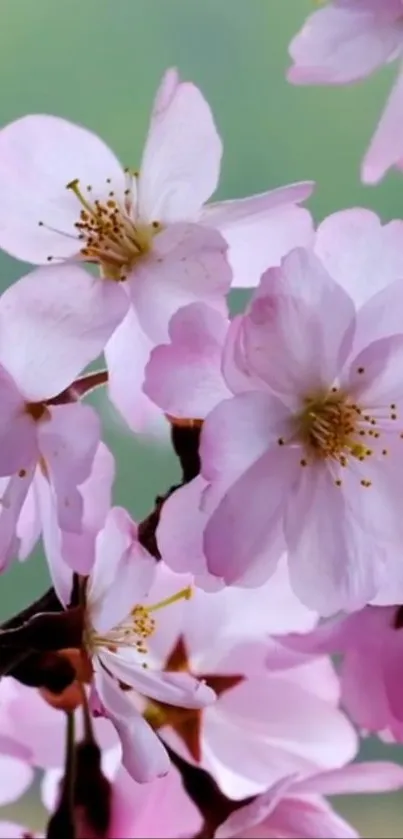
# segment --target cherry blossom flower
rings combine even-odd
[[[179,600],[191,596],[189,586],[157,604],[147,604],[147,598],[155,572],[156,562],[138,542],[136,526],[124,509],[115,507],[109,512],[104,527],[96,536],[95,561],[85,587],[83,650],[99,701],[94,704],[111,719],[119,735],[123,751],[122,763],[135,780],[143,782],[165,774],[169,767],[169,760],[164,747],[135,707],[130,694],[131,689],[153,700],[189,708],[198,708],[215,701],[214,692],[206,685],[185,673],[170,674],[148,666],[147,657],[147,639],[154,634],[156,623],[153,613]],[[56,568],[60,575],[54,579],[59,596],[65,604],[69,604],[72,579],[68,567],[59,563]]]
[[[359,835],[350,825],[335,812],[323,796],[343,794],[366,793],[371,794],[400,789],[403,784],[403,775],[401,767],[394,763],[374,762],[349,765],[333,771],[321,773],[307,780],[299,780],[297,775],[291,775],[274,785],[265,793],[230,815],[228,819],[216,830],[215,839],[253,839],[257,836],[267,839],[273,839],[280,836],[284,839],[353,839]]]
[[[309,213],[297,205],[312,192],[312,183],[297,184],[238,201],[228,201],[202,208],[218,183],[222,145],[208,104],[194,84],[180,81],[175,70],[166,72],[156,96],[139,174],[123,168],[110,148],[92,132],[53,116],[27,116],[5,127],[0,133],[0,189],[4,198],[0,212],[0,246],[21,259],[51,266],[66,260],[78,259],[99,265],[102,278],[82,277],[73,290],[68,277],[52,291],[53,272],[48,271],[46,281],[31,279],[30,294],[36,304],[30,314],[30,329],[38,329],[49,307],[48,294],[52,297],[53,313],[76,310],[76,320],[69,331],[64,329],[58,340],[85,344],[89,362],[106,346],[111,398],[133,430],[146,430],[149,423],[155,424],[157,411],[141,391],[143,366],[153,345],[166,338],[170,317],[182,306],[200,299],[223,311],[232,274],[226,257],[229,244],[231,265],[236,276],[256,285],[264,266],[277,264],[290,247],[312,241],[312,223]],[[27,288],[18,284],[14,294],[27,309]],[[137,363],[131,379],[127,378],[133,356]],[[90,306],[91,330],[85,329]],[[69,155],[59,152],[68,146]]]
[[[260,792],[295,768],[304,776],[323,768],[338,767],[356,753],[356,734],[338,707],[339,692],[337,680],[329,660],[321,658],[307,666],[302,656],[302,667],[282,668],[282,651],[271,653],[277,669],[267,667],[266,659],[270,649],[268,632],[297,622],[301,629],[309,627],[317,617],[296,602],[283,576],[282,585],[266,585],[257,590],[245,592],[233,589],[208,594],[196,589],[190,601],[184,600],[173,609],[161,614],[158,627],[148,644],[150,659],[172,674],[187,672],[199,677],[214,689],[217,699],[213,706],[200,710],[171,708],[155,699],[142,704],[144,716],[159,733],[162,739],[184,759],[197,764],[212,774],[226,796],[237,800]],[[160,562],[151,592],[156,599],[177,590],[184,578],[172,573]]]
[[[358,81],[370,75],[380,67],[402,56],[403,50],[403,12],[401,0],[334,0],[312,13],[291,43],[289,49],[293,64],[288,73],[288,79],[296,85],[342,85]],[[400,129],[403,113],[403,74],[400,67],[399,74],[362,165],[362,179],[367,183],[375,183],[381,179],[389,167],[393,165],[403,169],[403,153],[400,138]]]
[[[226,384],[235,395],[218,403],[205,419],[201,439],[202,477],[208,485],[180,523],[190,536],[179,537],[182,544],[192,544],[191,529],[200,530],[200,511],[204,520],[204,548],[208,570],[228,583],[260,584],[274,569],[286,541],[292,584],[302,601],[323,614],[360,607],[373,598],[384,582],[388,557],[393,556],[401,540],[402,523],[399,509],[401,438],[399,374],[403,336],[395,334],[402,290],[401,281],[391,282],[356,312],[353,301],[310,252],[297,250],[284,259],[282,268],[267,271],[247,314],[233,323],[225,341],[222,368]],[[192,486],[180,490],[183,504],[186,493],[197,492]],[[181,379],[174,397],[179,404]]]

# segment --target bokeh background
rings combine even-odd
[[[28,112],[52,113],[83,124],[99,134],[117,151],[125,165],[138,166],[152,99],[163,71],[175,64],[183,75],[201,87],[214,111],[225,149],[219,198],[239,197],[297,180],[314,179],[318,185],[310,206],[317,221],[337,209],[361,204],[376,210],[385,221],[403,213],[403,177],[392,172],[378,188],[367,188],[359,183],[359,165],[391,83],[395,68],[389,68],[361,85],[339,89],[294,88],[286,83],[287,44],[316,4],[312,0],[102,0],[0,0],[0,126]],[[157,493],[164,490],[176,477],[176,463],[167,447],[134,438],[100,395],[96,397],[104,418],[105,436],[118,459],[116,502],[127,505],[137,518],[145,515]],[[365,837],[403,837],[403,794],[338,800],[338,805]],[[48,580],[41,552],[23,566],[15,567],[0,580],[0,616],[3,620],[43,591]],[[7,808],[2,812],[38,828],[44,823],[39,797],[31,794],[16,808]],[[26,267],[0,254],[0,284],[3,289],[24,272]],[[389,750],[373,742],[365,744],[364,756],[391,756],[403,759],[402,749]],[[239,306],[240,292],[233,303]]]

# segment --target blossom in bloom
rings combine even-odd
[[[354,730],[338,707],[339,693],[338,681],[329,659],[323,657],[307,664],[301,655],[302,666],[284,667],[281,647],[273,651],[268,632],[298,623],[300,630],[308,629],[316,620],[316,616],[300,605],[290,590],[285,566],[272,590],[270,583],[249,592],[233,589],[206,593],[196,588],[190,601],[183,600],[160,615],[157,629],[148,643],[150,661],[171,674],[189,673],[201,679],[215,691],[217,698],[215,704],[200,710],[168,707],[164,702],[153,699],[141,703],[144,715],[163,740],[183,758],[210,772],[225,795],[236,800],[262,792],[271,784],[297,767],[303,777],[324,768],[340,766],[355,754],[357,744]],[[153,597],[170,596],[184,581],[183,575],[172,574],[160,561],[151,591]],[[266,661],[270,652],[273,666],[269,668]]]
[[[401,57],[403,52],[403,9],[401,0],[333,0],[310,15],[300,31],[291,42],[289,49],[293,64],[288,73],[288,79],[296,85],[340,85],[352,83],[369,76],[381,66]],[[400,137],[400,127],[403,115],[403,73],[401,69],[362,165],[362,179],[368,183],[375,183],[381,179],[389,167],[393,165],[403,169],[403,153]]]
[[[306,780],[300,780],[297,774],[288,776],[273,786],[266,792],[232,814],[216,831],[214,839],[254,839],[257,835],[263,839],[274,839],[280,836],[284,839],[355,839],[359,834],[334,811],[324,796],[331,795],[365,793],[371,794],[401,789],[403,782],[403,773],[401,767],[393,763],[376,761],[347,765],[337,770],[320,773]]]
[[[218,203],[202,209],[218,183],[222,145],[208,104],[194,84],[180,81],[175,70],[169,70],[164,76],[153,106],[150,126],[139,172],[124,169],[110,148],[92,132],[53,116],[26,116],[5,127],[0,133],[0,190],[4,196],[0,216],[0,246],[23,260],[53,266],[65,260],[80,259],[100,266],[101,280],[90,276],[73,290],[68,280],[54,292],[47,288],[53,284],[53,272],[47,271],[47,282],[35,285],[36,307],[31,318],[31,328],[39,328],[49,293],[58,298],[55,310],[77,307],[75,340],[85,345],[90,360],[96,357],[94,336],[104,341],[110,376],[110,397],[132,427],[141,430],[155,419],[156,409],[141,392],[142,359],[146,360],[152,345],[166,338],[169,319],[179,307],[200,299],[219,309],[225,309],[225,296],[231,281],[227,247],[235,275],[255,285],[264,266],[277,263],[290,247],[311,242],[312,224],[309,213],[297,205],[312,192],[312,183],[296,184],[246,199]],[[91,305],[91,331],[81,328]],[[137,363],[131,381],[127,381],[133,357]],[[246,261],[249,267],[248,276],[243,269]],[[27,294],[24,287],[14,293]],[[69,155],[60,152],[68,146]],[[106,341],[116,329],[110,344]]]
[[[396,333],[396,313],[390,319],[386,311],[400,310],[402,289],[401,281],[392,282],[357,310],[350,296],[329,276],[313,253],[298,248],[284,259],[281,269],[271,269],[265,274],[246,315],[232,323],[223,351],[222,371],[227,385],[235,396],[218,403],[205,419],[201,437],[201,477],[207,482],[192,515],[182,518],[181,527],[187,531],[200,526],[200,510],[204,518],[204,549],[208,570],[229,584],[247,580],[248,584],[258,584],[271,574],[286,544],[293,588],[305,603],[325,616],[341,608],[358,609],[375,596],[384,581],[389,557],[395,555],[403,533],[399,507],[402,447],[400,368],[403,338]],[[181,488],[182,500],[194,487]]]
[[[402,609],[398,606],[374,606],[370,605],[355,613],[323,623],[312,632],[305,635],[292,634],[281,639],[281,643],[291,650],[313,656],[340,653],[341,659],[339,670],[340,674],[342,703],[352,719],[363,731],[378,734],[399,742],[403,741],[403,695],[399,675],[403,649],[402,624]]]
[[[156,567],[155,559],[138,543],[136,526],[124,509],[115,507],[107,516],[104,528],[96,536],[95,561],[85,587],[85,599],[83,639],[83,655],[96,692],[94,699],[94,710],[103,712],[112,720],[121,741],[124,766],[135,780],[143,782],[165,774],[169,767],[169,759],[164,747],[135,707],[130,694],[131,689],[153,700],[189,708],[198,708],[213,702],[215,698],[213,690],[185,673],[170,674],[150,666],[147,657],[147,641],[153,635],[156,625],[154,613],[176,601],[190,596],[189,586],[157,604],[148,604],[147,599]],[[67,606],[70,600],[71,574],[66,567],[65,577],[60,574],[55,580],[59,596]]]

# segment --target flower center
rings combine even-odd
[[[362,414],[361,410],[356,404],[352,404],[342,392],[335,389],[323,396],[308,397],[305,401],[305,406],[297,419],[298,433],[300,438],[305,445],[308,453],[320,459],[332,458],[343,464],[347,456],[364,458],[372,453],[359,437],[364,429],[360,429]],[[363,422],[372,423],[370,417]]]
[[[86,634],[87,646],[93,650],[97,647],[106,647],[114,653],[120,647],[134,648],[139,654],[147,654],[146,640],[154,634],[156,627],[156,622],[153,613],[183,599],[189,600],[192,595],[192,588],[188,586],[171,596],[150,606],[139,604],[135,605],[129,616],[116,627],[109,630],[103,635],[99,635],[91,629]]]
[[[118,202],[112,190],[104,201],[90,199],[91,188],[87,186],[88,198],[82,192],[78,179],[73,180],[65,186],[75,194],[81,206],[78,219],[75,223],[79,238],[83,244],[80,253],[88,261],[101,265],[105,277],[122,282],[136,262],[148,254],[152,247],[153,237],[163,228],[157,220],[149,225],[136,220],[132,194],[132,184],[133,176],[127,171],[128,186],[126,190],[123,203]]]

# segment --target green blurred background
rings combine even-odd
[[[0,125],[31,112],[53,113],[84,124],[105,138],[127,165],[138,166],[152,100],[161,75],[168,66],[177,65],[181,74],[201,87],[213,109],[226,148],[218,198],[238,197],[298,180],[314,179],[318,186],[310,205],[317,221],[339,208],[362,205],[375,209],[385,220],[400,216],[403,205],[403,179],[393,172],[378,188],[363,187],[359,181],[359,166],[394,75],[392,67],[359,86],[337,89],[296,88],[286,84],[287,44],[316,4],[308,0],[100,0],[0,0],[0,70],[1,74]],[[176,477],[176,465],[170,452],[155,443],[136,441],[100,396],[96,399],[103,413],[106,438],[118,459],[116,502],[127,505],[139,518],[149,510],[155,494],[167,487]],[[340,808],[366,837],[403,836],[403,795],[358,798],[338,802]],[[39,555],[23,566],[13,568],[0,582],[0,617],[4,619],[44,590],[47,579],[43,558]],[[17,807],[3,809],[5,814],[39,827],[44,821],[37,800],[30,797]],[[0,284],[4,288],[23,272],[25,267],[0,254]],[[366,744],[365,756],[385,756],[387,750],[374,743]],[[396,758],[403,753],[400,749],[388,750]]]

